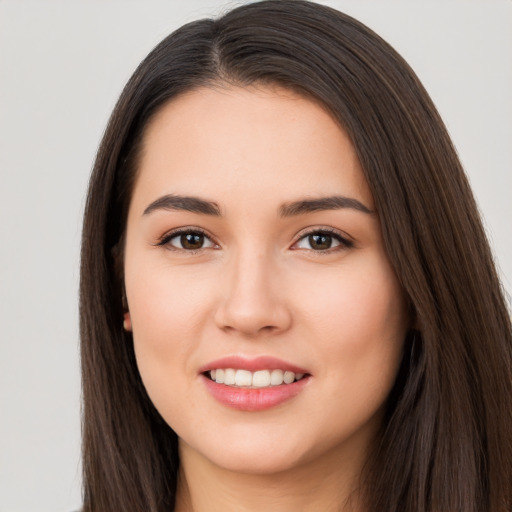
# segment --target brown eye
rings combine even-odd
[[[175,250],[190,251],[190,252],[208,248],[214,248],[216,246],[211,239],[200,231],[181,231],[172,233],[162,239],[158,245],[165,246],[170,249]]]
[[[308,240],[310,247],[314,250],[325,250],[331,248],[332,244],[332,236],[326,234],[320,233],[322,234],[313,234],[308,236]]]
[[[353,247],[354,243],[335,232],[317,230],[305,235],[301,238],[298,241],[293,247],[297,249],[304,249],[319,252],[325,252],[337,249],[345,249]]]
[[[202,248],[204,243],[204,235],[200,233],[188,233],[180,235],[180,242],[183,249],[192,250],[196,250]]]

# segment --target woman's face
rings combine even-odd
[[[281,88],[218,88],[201,88],[181,96],[164,106],[149,125],[128,217],[125,253],[125,282],[137,364],[147,392],[161,415],[179,436],[182,457],[193,457],[227,469],[258,473],[274,472],[315,462],[347,460],[359,465],[382,420],[383,404],[393,384],[401,357],[408,320],[403,294],[386,255],[372,197],[350,140],[324,109],[309,100]]]

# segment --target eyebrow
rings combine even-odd
[[[143,215],[146,215],[156,210],[160,209],[174,211],[187,211],[195,213],[217,216],[221,216],[221,212],[219,206],[214,202],[190,196],[170,195],[165,195],[155,200],[144,210]]]
[[[318,211],[333,210],[348,208],[367,214],[374,214],[375,212],[356,199],[343,196],[330,196],[316,199],[305,199],[284,204],[280,207],[279,212],[281,217],[290,217]],[[191,196],[171,195],[165,195],[155,200],[144,210],[143,215],[147,215],[156,210],[183,211],[187,211],[195,213],[216,216],[222,216],[221,211],[217,203]]]
[[[375,214],[375,212],[356,199],[343,196],[330,196],[324,198],[301,200],[289,203],[287,203],[280,208],[280,215],[283,217],[287,217],[319,211],[330,210],[334,210],[348,208],[367,214]]]

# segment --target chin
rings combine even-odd
[[[252,453],[244,452],[243,453],[230,451],[229,454],[210,460],[217,466],[227,471],[242,474],[247,474],[264,476],[265,475],[271,475],[292,470],[300,465],[300,460],[292,459],[282,453],[276,454],[270,454],[259,451],[256,455]]]
[[[304,447],[290,441],[286,442],[279,436],[271,435],[266,437],[262,436],[237,435],[231,437],[232,440],[228,442],[223,436],[223,440],[212,439],[210,443],[205,443],[206,439],[196,445],[189,444],[180,440],[181,449],[188,451],[188,456],[192,451],[196,457],[206,460],[213,465],[227,471],[243,474],[265,475],[278,473],[289,470],[301,464],[304,458]]]

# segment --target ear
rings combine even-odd
[[[131,319],[128,307],[124,282],[124,252],[125,234],[123,233],[117,243],[112,247],[111,252],[114,264],[114,268],[116,283],[116,288],[121,296],[122,304],[122,311],[124,312],[123,321],[123,327],[125,331],[131,332],[132,330]]]
[[[129,312],[125,312],[124,314],[123,321],[123,327],[125,330],[126,331],[130,332],[132,331],[132,327],[130,314]]]

